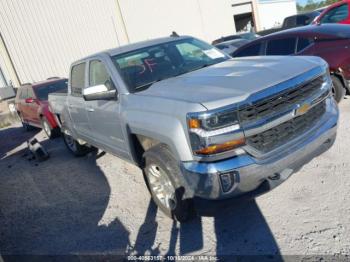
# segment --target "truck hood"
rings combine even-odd
[[[246,100],[250,95],[290,79],[321,65],[323,63],[321,59],[313,57],[271,56],[269,57],[251,57],[231,59],[221,63],[176,77],[167,79],[154,84],[147,89],[136,94],[141,95],[159,97],[167,99],[172,99],[201,104],[209,110],[231,104]]]

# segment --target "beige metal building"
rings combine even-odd
[[[256,30],[264,29],[281,23],[284,17],[296,13],[295,0],[128,0],[0,0],[0,87],[8,85],[18,86],[27,82],[34,82],[54,76],[60,76],[67,77],[70,63],[79,58],[101,50],[141,40],[170,35],[172,31],[182,34],[193,35],[209,42],[221,36],[233,34],[237,31],[249,30],[253,25]]]

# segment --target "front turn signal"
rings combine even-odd
[[[196,154],[205,155],[210,155],[219,153],[231,150],[244,145],[245,143],[245,138],[240,138],[242,139],[233,140],[226,142],[222,144],[212,145],[208,147],[195,151]]]
[[[201,126],[201,121],[198,119],[189,119],[188,122],[189,128],[194,129],[200,128]]]

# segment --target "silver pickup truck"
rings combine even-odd
[[[50,106],[61,126],[67,148],[77,156],[85,154],[95,147],[127,160],[143,169],[146,183],[155,202],[166,215],[183,222],[193,215],[193,200],[198,199],[213,202],[256,192],[263,186],[269,190],[279,185],[306,163],[332,146],[336,136],[338,116],[338,108],[331,94],[331,81],[326,62],[317,57],[256,57],[233,59],[212,46],[192,37],[169,37],[129,45],[101,52],[74,62],[70,70],[68,95],[51,94],[49,98]]]

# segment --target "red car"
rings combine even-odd
[[[21,86],[18,90],[15,100],[15,104],[17,112],[22,122],[22,124],[25,130],[29,130],[31,125],[32,126],[43,128],[49,138],[57,137],[60,133],[60,129],[53,114],[49,111],[48,96],[49,93],[60,92],[67,92],[67,79],[63,78],[51,78],[44,81],[26,85]]]
[[[339,102],[343,97],[346,91],[350,95],[350,26],[346,25],[332,24],[323,24],[319,25],[312,25],[290,29],[259,38],[241,47],[231,54],[234,57],[254,56],[279,55],[318,56],[326,60],[329,65],[333,83],[333,92],[335,99]]]
[[[325,9],[313,22],[315,24],[324,24],[331,23],[346,24],[350,24],[350,0],[343,0],[332,5]]]

